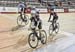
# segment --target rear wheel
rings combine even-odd
[[[58,33],[59,31],[59,23],[57,23],[56,26],[55,33]]]
[[[50,24],[49,29],[49,35],[52,35],[53,33],[53,28],[52,24]]]
[[[47,40],[47,35],[44,29],[43,31],[42,29],[41,34],[41,42],[42,44],[46,44]]]

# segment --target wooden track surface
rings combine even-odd
[[[34,49],[30,48],[28,44],[28,36],[30,32],[31,31],[28,31],[29,26],[28,28],[28,26],[21,28],[23,27],[16,28],[18,27],[16,21],[18,14],[0,14],[0,52],[33,52],[31,51],[36,50]],[[75,33],[75,13],[62,13],[57,15],[61,16],[59,17],[60,29],[62,31],[73,33]],[[50,25],[49,24],[47,21],[49,16],[49,14],[44,15],[46,14],[40,14],[41,19],[44,21],[46,21],[46,22],[43,23],[43,29],[47,30],[46,31],[48,35],[48,29],[45,29],[46,28]],[[63,37],[67,37],[66,36],[60,33],[59,32],[58,36],[57,36],[54,38],[59,39]],[[38,48],[42,47],[46,46],[46,45],[51,43],[49,39],[50,39],[48,36],[48,41],[46,42],[49,42],[45,45],[43,45],[37,46],[39,47],[35,49],[39,49]],[[15,29],[13,32],[12,29]]]

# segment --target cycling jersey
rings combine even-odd
[[[32,9],[31,11],[31,15],[32,15],[30,20],[32,21],[30,22],[34,22],[34,26],[38,26],[39,29],[43,28],[41,27],[41,23],[42,25],[40,18],[39,17],[39,13],[36,9]]]
[[[53,20],[51,21],[58,19],[58,17],[56,13],[54,12],[52,13],[50,13],[49,22],[51,18],[51,16],[53,16]]]

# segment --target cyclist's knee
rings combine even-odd
[[[38,26],[39,29],[42,29],[42,23],[40,22]]]

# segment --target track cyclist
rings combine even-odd
[[[42,28],[42,22],[40,18],[39,17],[39,10],[37,10],[37,9],[34,5],[31,9],[31,19],[30,17],[31,25],[31,30],[36,33],[36,28],[38,27],[39,30],[43,29]]]
[[[26,4],[24,2],[20,1],[18,5],[18,13],[19,13],[22,20],[25,21],[22,15],[23,14],[25,14],[26,6]]]
[[[50,16],[48,20],[48,22],[52,22],[52,27],[53,25],[53,31],[57,28],[56,25],[57,19],[58,21],[58,16],[56,12],[54,12],[54,9],[50,9],[51,13],[50,11]],[[51,20],[51,19],[52,15],[53,17],[52,21]]]

